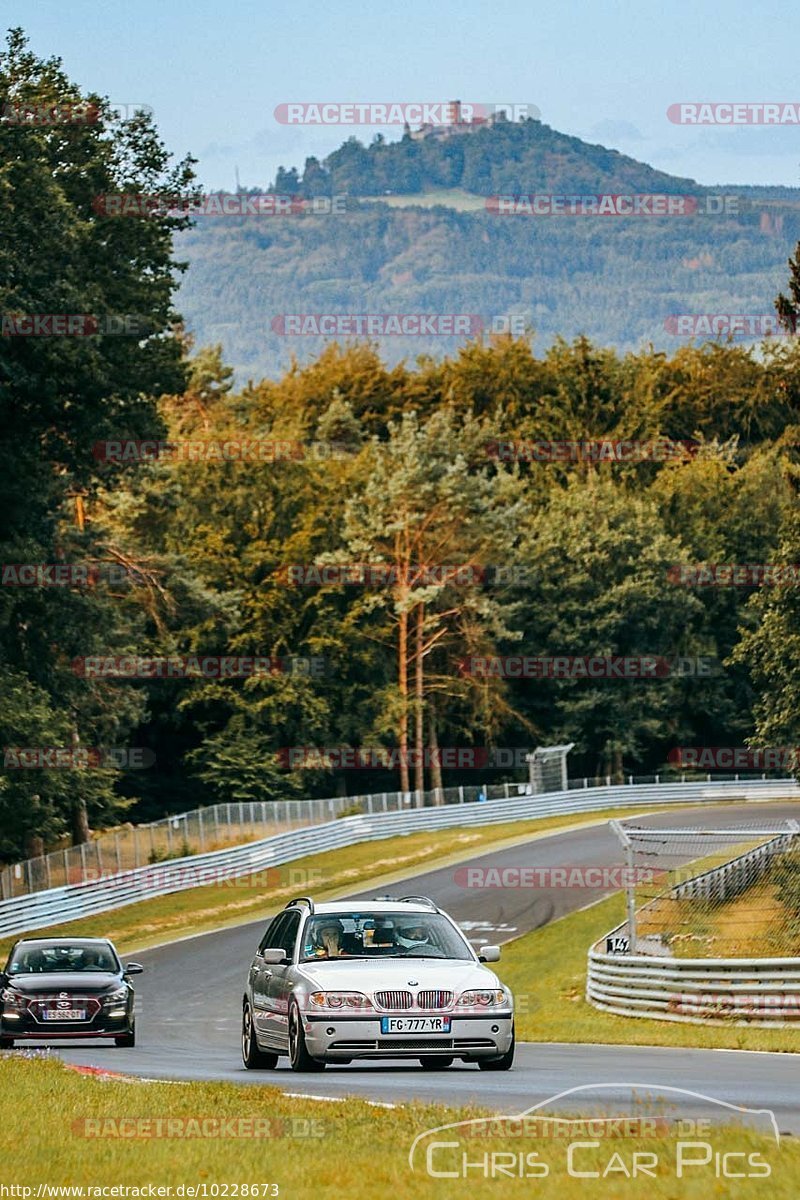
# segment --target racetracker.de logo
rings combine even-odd
[[[145,769],[154,765],[157,758],[151,749],[141,747],[4,747],[3,768],[11,769]]]
[[[401,336],[410,337],[471,337],[483,332],[487,326],[483,317],[477,314],[450,313],[392,313],[338,314],[327,313],[305,314],[276,314],[271,321],[272,331],[280,336],[385,337]]]
[[[649,884],[665,880],[668,873],[650,868],[629,868],[621,865],[609,867],[589,867],[578,865],[563,865],[543,867],[517,866],[484,868],[472,866],[459,867],[454,873],[453,879],[457,887],[483,889],[548,889],[552,888],[579,889],[601,889],[605,891],[617,891],[643,883]]]
[[[293,746],[279,748],[275,753],[278,764],[288,769],[365,770],[397,770],[402,764],[412,768],[420,764],[429,768],[434,765],[447,770],[492,769],[521,769],[526,767],[530,751],[526,748],[490,747],[423,747],[421,751],[414,749],[403,750],[378,746],[339,746],[333,747]]]
[[[191,216],[268,217],[340,215],[346,212],[347,194],[312,197],[273,193],[250,194],[244,192],[232,193],[218,192],[204,195],[188,195],[157,193],[108,193],[95,196],[91,206],[97,215],[108,217],[122,217],[126,216],[145,217],[155,215],[176,217]]]
[[[431,129],[453,127],[483,125],[498,119],[513,121],[528,119],[538,120],[542,116],[538,107],[530,103],[484,103],[453,101],[427,102],[358,102],[325,101],[321,102],[285,102],[275,106],[274,117],[278,123],[286,125],[333,126],[339,125],[372,126],[405,125]]]
[[[681,460],[696,452],[697,443],[686,441],[678,441],[665,437],[645,440],[630,439],[560,440],[530,439],[518,441],[493,440],[485,443],[484,449],[488,456],[503,461],[540,462],[662,462],[673,459]]]
[[[145,337],[153,325],[135,314],[107,314],[103,315],[89,314],[41,313],[1,313],[0,318],[0,337],[84,337],[100,335],[105,336],[132,336]]]
[[[150,657],[134,655],[110,656],[95,655],[72,659],[72,671],[79,676],[89,678],[122,679],[181,679],[186,678],[223,679],[286,674],[319,677],[324,674],[326,660],[321,657],[211,656],[196,655],[180,656]]]
[[[755,749],[747,747],[675,747],[669,753],[667,757],[669,763],[679,768],[724,771],[753,771],[784,770],[791,773],[795,771],[800,760],[800,749],[789,747]]]
[[[785,564],[729,563],[727,564],[700,564],[688,565],[674,564],[667,570],[667,579],[674,584],[692,587],[721,587],[796,586],[800,585],[800,564]]]
[[[103,462],[130,463],[152,462],[160,460],[213,463],[227,461],[265,462],[300,461],[307,459],[326,460],[352,458],[360,447],[337,441],[308,441],[243,438],[235,439],[186,439],[172,441],[117,439],[94,443],[92,451],[95,460]]]
[[[328,585],[342,586],[349,585],[369,588],[398,587],[411,588],[438,585],[469,586],[486,581],[491,573],[487,567],[471,564],[430,564],[346,563],[342,564],[290,564],[277,568],[271,577],[275,582],[290,585],[318,587]]]
[[[690,676],[705,677],[717,673],[718,661],[710,656],[681,656],[670,658],[659,655],[627,656],[621,655],[599,656],[551,656],[510,655],[506,656],[475,656],[459,660],[458,666],[461,676],[514,679],[606,679],[613,680],[654,679],[672,676]]]
[[[680,102],[671,104],[667,110],[668,120],[674,124],[691,125],[800,125],[800,102]]]
[[[708,337],[729,336],[735,338],[758,338],[780,336],[788,336],[795,332],[795,322],[787,318],[788,326],[781,322],[775,313],[753,313],[749,314],[733,313],[685,313],[670,315],[664,318],[663,327],[669,335],[677,337]]]
[[[485,207],[490,214],[500,216],[546,216],[679,217],[701,215],[736,215],[739,210],[739,196],[733,195],[633,194],[532,193],[528,194],[498,194],[486,198]]]

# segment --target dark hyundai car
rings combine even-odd
[[[113,1038],[117,1046],[135,1046],[134,991],[128,979],[144,969],[137,963],[122,964],[112,943],[105,939],[87,938],[20,939],[13,947],[4,971],[0,973],[0,1049],[11,1049],[16,1041],[46,1041],[58,1039]]]

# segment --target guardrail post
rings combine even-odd
[[[463,785],[459,785],[458,792],[459,790],[459,804],[464,804],[464,790]]]

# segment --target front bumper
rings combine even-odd
[[[98,1011],[92,1013],[89,1019],[81,1021],[45,1021],[37,1018],[30,1010],[22,1010],[16,1019],[4,1012],[0,1018],[0,1037],[23,1041],[77,1040],[86,1038],[117,1037],[130,1032],[133,1027],[133,1009],[126,1009],[120,1016],[111,1016],[106,1008],[100,1007]],[[123,1007],[117,1004],[116,1009]]]
[[[482,1058],[492,1058],[506,1053],[511,1046],[513,1035],[513,1014],[507,1010],[486,1014],[461,1016],[454,1013],[445,1014],[451,1017],[451,1028],[448,1033],[386,1034],[381,1033],[381,1015],[348,1017],[338,1014],[306,1014],[303,1023],[308,1052],[313,1056],[333,1060],[337,1058],[415,1058],[440,1055],[473,1061]],[[408,1017],[409,1012],[395,1014]],[[441,1012],[430,1015],[442,1016]]]

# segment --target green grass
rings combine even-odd
[[[472,858],[488,847],[526,841],[555,830],[600,823],[615,817],[631,816],[631,808],[594,813],[511,822],[482,827],[459,827],[355,844],[344,849],[307,857],[232,881],[196,887],[93,916],[35,931],[37,936],[95,936],[112,938],[123,955],[189,935],[267,918],[296,894],[312,894],[317,900],[330,899],[359,887],[372,885],[381,890],[417,872]],[[0,938],[0,962],[4,962],[16,936]]]
[[[499,1196],[567,1200],[606,1200],[647,1195],[647,1200],[700,1200],[710,1196],[769,1196],[771,1200],[794,1200],[800,1186],[800,1146],[796,1139],[784,1139],[779,1148],[768,1135],[736,1126],[717,1127],[701,1136],[715,1151],[756,1155],[770,1169],[769,1177],[729,1182],[718,1177],[715,1159],[677,1179],[678,1144],[674,1129],[665,1123],[658,1136],[605,1140],[576,1152],[575,1170],[603,1172],[613,1158],[612,1173],[605,1178],[569,1178],[567,1167],[567,1139],[536,1136],[498,1136],[497,1127],[469,1126],[471,1137],[448,1132],[439,1138],[460,1141],[457,1150],[438,1151],[433,1167],[449,1170],[465,1150],[473,1167],[465,1178],[432,1178],[426,1173],[424,1153],[417,1155],[413,1173],[407,1157],[415,1137],[430,1129],[481,1115],[478,1109],[457,1109],[417,1103],[386,1109],[352,1098],[345,1103],[325,1103],[286,1096],[273,1088],[210,1083],[168,1084],[86,1078],[51,1061],[6,1056],[0,1060],[0,1148],[3,1184],[36,1189],[38,1185],[148,1188],[204,1185],[222,1195],[242,1197],[242,1186],[277,1184],[283,1200],[459,1200]],[[546,1178],[483,1177],[484,1156],[495,1152],[520,1156],[537,1154],[549,1171]],[[631,1167],[634,1152],[656,1155],[655,1178],[624,1179],[618,1163]],[[173,1136],[152,1137],[159,1121],[183,1122],[170,1127]],[[196,1136],[220,1128],[206,1124],[208,1119],[224,1123],[225,1137]],[[741,1170],[746,1159],[734,1159],[730,1169]],[[180,1129],[195,1136],[175,1136]],[[259,1187],[257,1196],[273,1194]]]
[[[625,919],[624,895],[619,893],[584,910],[562,918],[505,945],[499,971],[504,982],[513,989],[518,1003],[517,1036],[522,1040],[547,1042],[598,1043],[658,1046],[678,1046],[800,1052],[800,1029],[750,1029],[738,1026],[699,1026],[640,1018],[625,1018],[597,1010],[585,1000],[587,953],[592,944]]]

